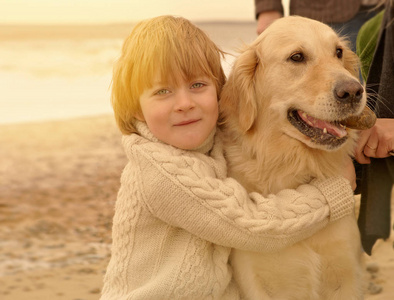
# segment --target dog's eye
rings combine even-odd
[[[304,57],[303,53],[299,52],[292,54],[290,57],[291,60],[295,62],[300,62],[304,61]]]
[[[336,50],[336,54],[337,58],[341,59],[343,56],[343,50],[341,48],[337,48]]]

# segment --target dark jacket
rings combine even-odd
[[[360,213],[358,221],[364,249],[368,254],[371,254],[372,248],[377,239],[381,238],[385,239],[389,237],[391,229],[391,222],[390,218],[391,210],[391,194],[394,181],[394,156],[383,159],[371,159],[371,164],[361,166],[362,170],[362,176],[360,184],[361,198],[361,202]],[[366,81],[368,92],[376,95],[369,98],[370,104],[374,109],[379,118],[394,118],[394,6],[390,5],[390,0],[387,0],[384,15],[378,32],[376,46]],[[368,31],[361,29],[360,35]],[[363,49],[358,49],[359,54],[363,52]],[[365,26],[373,24],[373,22],[368,22]],[[361,54],[362,63],[364,58]]]
[[[361,7],[361,0],[290,0],[290,9],[291,15],[297,15],[314,19],[326,23],[340,23],[348,21],[358,13]],[[256,16],[263,11],[270,11],[275,10],[283,13],[283,8],[281,0],[255,0],[255,8]]]

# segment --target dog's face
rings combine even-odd
[[[286,17],[276,21],[265,30],[237,59],[222,96],[223,106],[229,106],[227,97],[237,98],[238,103],[231,110],[239,116],[238,126],[246,133],[257,128],[261,122],[261,118],[270,118],[281,131],[285,134],[311,147],[326,150],[334,150],[342,146],[349,138],[354,139],[355,135],[354,131],[345,127],[346,118],[362,113],[366,103],[366,95],[363,88],[358,79],[358,58],[349,48],[346,41],[338,36],[331,28],[319,22],[301,17]],[[229,108],[224,108],[224,119]]]

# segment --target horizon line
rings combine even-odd
[[[36,27],[51,26],[113,26],[120,25],[135,24],[143,20],[143,19],[139,20],[120,21],[98,22],[63,22],[59,23],[53,22],[54,23],[46,22],[42,23],[34,22],[0,22],[0,26],[4,27],[7,26],[32,26]],[[189,20],[193,23],[203,24],[206,23],[252,23],[257,22],[253,19],[203,19],[199,20]]]

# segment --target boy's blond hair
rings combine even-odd
[[[139,99],[144,90],[151,88],[156,76],[160,76],[161,80],[175,86],[181,79],[191,80],[198,76],[205,75],[215,82],[218,98],[225,82],[225,76],[221,64],[221,58],[224,54],[209,38],[203,31],[184,18],[169,16],[162,16],[140,22],[133,29],[131,33],[124,43],[121,56],[114,66],[112,84],[112,93],[111,100],[117,124],[123,134],[129,134],[135,132],[133,122],[136,116],[142,114]]]

